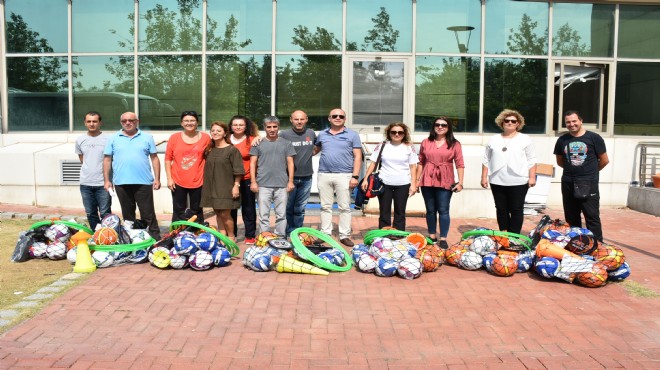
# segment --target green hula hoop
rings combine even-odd
[[[34,224],[30,227],[30,230],[43,226],[55,224],[61,224],[75,229],[81,231],[83,231],[91,235],[94,233],[93,231],[84,225],[79,224],[75,222],[59,220],[44,220],[46,221],[41,221]]]
[[[131,252],[148,248],[155,244],[156,240],[154,238],[150,238],[138,243],[129,244],[107,245],[89,245],[89,249],[94,251],[117,252]]]
[[[397,230],[387,230],[377,229],[375,230],[370,230],[365,234],[363,242],[368,245],[372,244],[374,239],[380,237],[396,236],[400,236],[405,237],[411,234],[412,232]],[[433,242],[430,238],[426,237],[427,244],[433,244]]]
[[[197,228],[203,230],[212,234],[221,240],[230,253],[231,257],[236,257],[240,254],[240,250],[236,243],[223,234],[213,229],[197,223],[189,221],[174,221],[170,226],[170,230],[173,230],[179,226],[189,226]]]
[[[514,239],[517,243],[521,244],[530,251],[531,249],[532,240],[526,236],[519,234],[510,232],[491,230],[472,230],[462,234],[462,240],[472,236],[483,236],[481,235],[490,236],[498,236],[505,237],[510,239]]]
[[[303,227],[295,229],[291,233],[291,242],[295,249],[301,256],[317,266],[330,271],[339,272],[349,271],[352,267],[353,264],[351,255],[343,248],[330,236],[318,230],[310,228]],[[342,251],[345,257],[346,265],[344,266],[338,266],[328,262],[316,255],[307,248],[298,237],[299,233],[306,233],[311,236],[320,239],[336,249]]]

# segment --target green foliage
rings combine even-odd
[[[390,22],[390,17],[385,7],[380,7],[380,11],[375,18],[370,18],[374,24],[373,29],[370,29],[364,39],[363,50],[369,50],[369,46],[371,46],[371,50],[383,52],[396,52],[396,43],[400,33],[398,30],[394,30]]]
[[[518,30],[515,32],[511,29],[511,33],[508,37],[507,46],[510,53],[525,55],[545,55],[547,52],[548,34],[547,29],[542,33],[540,34],[535,31],[538,25],[538,21],[532,21],[532,18],[528,14],[523,14]]]
[[[568,23],[566,23],[559,28],[557,34],[553,40],[553,54],[560,56],[589,56],[591,51],[587,47],[585,43],[581,43],[581,37],[578,32],[570,27]]]

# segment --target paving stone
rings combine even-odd
[[[29,296],[22,298],[25,300],[45,300],[53,297],[53,294],[36,293]]]
[[[30,214],[26,213],[15,213],[14,216],[15,219],[25,219],[25,220],[30,218]]]
[[[0,214],[0,219],[12,219],[14,217],[14,213],[12,212],[3,212],[1,213]]]
[[[34,301],[23,300],[13,305],[15,307],[21,308],[25,308],[34,307],[40,304],[40,302]]]
[[[31,219],[34,220],[45,220],[47,215],[39,213],[34,213],[36,214],[32,214]]]
[[[8,320],[0,319],[0,327],[3,327],[9,325],[10,321]]]
[[[12,309],[7,309],[3,310],[0,310],[0,318],[11,318],[16,317],[19,313],[19,311]]]
[[[70,285],[73,282],[70,280],[64,279],[60,279],[50,284],[51,287],[64,286]]]
[[[87,274],[72,272],[61,277],[60,279],[71,280],[75,280],[83,277]]]
[[[47,293],[54,293],[62,291],[64,287],[59,287],[48,286],[41,288],[35,292],[38,293],[44,294]]]

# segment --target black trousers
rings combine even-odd
[[[202,191],[202,187],[194,188],[187,188],[177,185],[172,193],[173,211],[172,218],[172,222],[183,220],[186,220],[190,217],[186,217],[185,212],[186,208],[189,208],[197,217],[196,222],[200,224],[204,222],[202,207],[200,206]],[[188,206],[188,199],[190,199],[190,205]]]
[[[140,218],[147,223],[149,233],[155,240],[161,240],[160,232],[155,211],[153,196],[153,185],[145,185],[133,184],[129,185],[114,185],[115,189],[122,211],[123,220],[136,221],[136,205],[140,212]]]
[[[590,188],[589,196],[585,199],[576,199],[573,194],[573,181],[566,181],[562,180],[562,197],[565,221],[571,226],[576,227],[582,227],[581,213],[583,214],[587,228],[594,234],[594,238],[599,242],[603,242],[602,228],[599,209],[599,202],[600,200],[598,182],[592,182]]]
[[[241,200],[241,208],[242,218],[245,229],[245,238],[255,238],[256,234],[256,195],[250,189],[251,180],[241,180],[240,184],[241,184],[239,191]],[[231,216],[234,221],[234,235],[238,236],[238,210],[234,208],[231,212]]]
[[[386,226],[392,226],[397,229],[404,231],[406,226],[406,219],[405,215],[408,198],[409,196],[410,184],[395,186],[384,184],[383,187],[383,194],[378,195],[380,216],[379,219],[379,228],[382,228]],[[392,203],[394,207],[394,221],[391,220],[392,214]]]
[[[506,231],[520,234],[522,228],[524,215],[524,201],[529,188],[528,184],[509,186],[490,184],[496,208],[496,217],[500,231]]]

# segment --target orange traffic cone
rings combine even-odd
[[[583,258],[554,244],[546,239],[542,239],[539,243],[536,248],[536,253],[537,257],[553,257],[561,261],[566,255],[579,259],[583,259]]]
[[[88,273],[92,272],[96,270],[96,265],[92,259],[87,240],[92,236],[84,231],[79,231],[70,238],[75,244],[77,248],[76,257],[76,262],[74,266],[73,271],[79,273]]]
[[[276,267],[276,272],[282,272],[301,273],[306,274],[325,275],[329,275],[329,272],[327,271],[312,265],[295,259],[286,255],[281,255]]]

